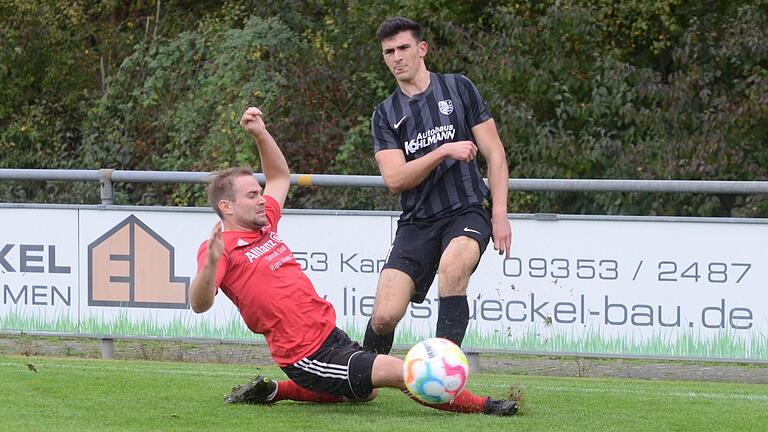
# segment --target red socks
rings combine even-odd
[[[290,380],[286,380],[277,382],[277,391],[275,395],[268,403],[272,403],[283,400],[301,401],[305,402],[324,403],[338,403],[344,401],[343,397],[325,393],[314,392],[303,388]]]
[[[330,394],[311,391],[303,388],[290,380],[278,381],[276,394],[270,399],[266,403],[273,403],[284,400],[319,403],[339,403],[345,401],[343,397]],[[441,404],[429,404],[421,401],[413,396],[407,391],[403,391],[407,396],[420,404],[434,409],[452,412],[463,413],[482,413],[484,409],[487,397],[473,394],[467,390],[462,390],[453,401]]]
[[[428,404],[416,398],[406,391],[402,391],[410,398],[422,405],[432,408],[440,410],[461,413],[483,413],[484,407],[488,396],[477,396],[466,390],[461,391],[452,402],[440,404]]]

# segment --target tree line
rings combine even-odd
[[[403,15],[421,22],[430,48],[426,63],[432,71],[464,73],[477,85],[496,119],[513,178],[767,180],[768,149],[768,0],[727,1],[639,0],[402,1],[340,0],[283,1],[97,0],[1,0],[0,9],[0,167],[33,168],[211,171],[243,163],[259,169],[255,147],[237,125],[242,109],[253,104],[264,110],[268,126],[282,147],[293,172],[377,175],[369,125],[373,106],[397,89],[373,35],[385,17]],[[511,192],[510,212],[767,217],[768,199],[760,195]],[[293,188],[286,206],[300,208],[397,209],[397,199],[382,189],[326,188]],[[0,196],[3,202],[98,202],[98,189],[93,184],[2,182]],[[203,185],[151,184],[118,184],[115,202],[122,204],[206,206]]]

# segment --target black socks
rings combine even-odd
[[[375,333],[371,326],[371,321],[370,318],[367,326],[363,343],[363,348],[368,351],[374,352],[378,354],[388,354],[391,350],[394,339],[394,331],[384,335],[379,335]]]
[[[442,337],[450,340],[459,346],[461,346],[469,321],[469,307],[466,295],[462,296],[440,297],[436,334],[437,337]]]
[[[440,298],[437,322],[436,337],[440,337],[448,339],[455,343],[456,345],[461,346],[469,321],[469,308],[467,296],[450,296]],[[394,340],[394,331],[383,335],[379,335],[373,330],[370,319],[366,328],[363,344],[365,350],[379,354],[388,354],[391,350]]]

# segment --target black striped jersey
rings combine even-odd
[[[426,90],[410,98],[398,88],[392,95],[374,108],[371,124],[374,152],[395,148],[403,151],[407,163],[436,149],[444,143],[468,140],[477,143],[470,128],[493,117],[475,85],[463,75],[430,73],[430,83]],[[426,219],[452,212],[457,209],[484,202],[490,192],[484,181],[476,159],[468,163],[448,158],[440,163],[423,182],[411,189],[401,192],[400,199],[402,210],[401,220],[416,219]]]

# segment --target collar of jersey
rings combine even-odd
[[[270,225],[266,225],[257,231],[224,231],[225,243],[230,244],[229,249],[236,249],[240,247],[244,247],[250,245],[264,236],[265,231]]]
[[[422,99],[428,95],[432,90],[435,83],[436,77],[433,72],[429,72],[430,76],[430,82],[425,90],[410,97],[403,92],[398,88],[401,94],[407,98],[411,101],[417,101]]]

